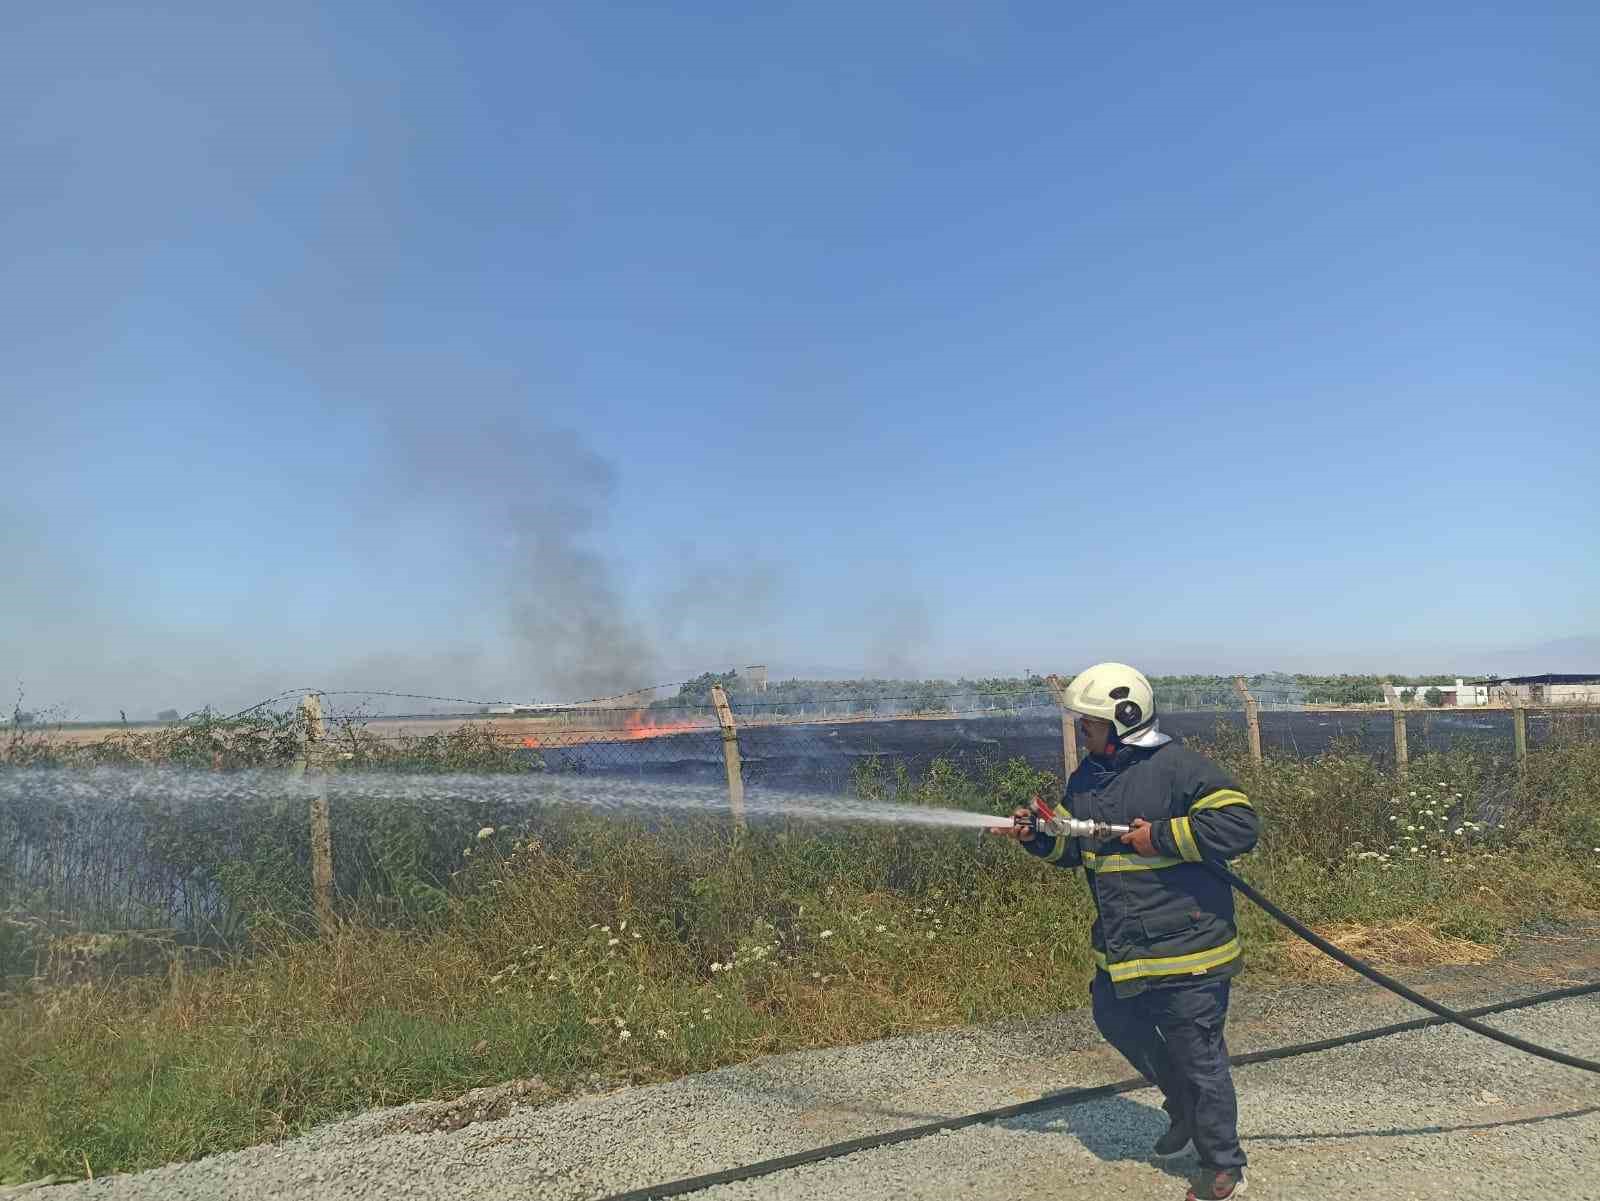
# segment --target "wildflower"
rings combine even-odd
[[[714,974],[723,970],[723,965],[719,962],[711,962],[710,969]]]
[[[636,931],[631,935],[635,939],[640,939],[641,935]]]
[[[659,1029],[655,1032],[658,1039],[665,1039],[669,1037],[667,1032],[663,1029]]]
[[[491,826],[487,826],[480,828],[477,834],[478,841],[482,842],[493,836],[495,832],[495,828]]]
[[[463,849],[463,858],[470,858],[472,853],[472,847],[468,847]]]
[[[611,928],[608,924],[600,927],[602,931],[608,934],[611,933]]]
[[[880,933],[885,932],[887,926],[880,924],[875,927],[875,932]]]
[[[1463,827],[1458,826],[1453,832],[1453,836],[1458,836],[1462,835],[1463,831]]]
[[[1416,791],[1412,791],[1408,794],[1414,798],[1418,795]]]
[[[702,1017],[707,1017],[707,1018],[711,1016],[712,1010],[708,1007],[701,1010]]]
[[[619,1033],[619,1041],[628,1041],[631,1037],[631,1032],[623,1028]]]
[[[547,976],[547,980],[553,982],[557,980],[557,975],[554,973],[552,973]]]
[[[627,920],[623,920],[620,924],[619,931],[626,931],[628,923]]]
[[[811,974],[811,979],[818,979],[821,977],[821,973],[814,970]]]
[[[822,931],[819,936],[821,940],[829,938],[833,935],[834,931],[829,929]]]

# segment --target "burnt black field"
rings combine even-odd
[[[938,719],[859,721],[824,724],[748,726],[738,732],[746,786],[827,793],[848,791],[858,766],[874,757],[891,767],[901,763],[915,776],[940,758],[970,769],[1021,757],[1035,768],[1062,772],[1061,718],[1053,711],[1037,713]],[[713,783],[725,779],[720,736],[716,730],[695,731],[622,742],[589,743],[570,748],[538,750],[546,769],[554,773],[590,772],[652,780]],[[1264,752],[1308,759],[1329,750],[1339,740],[1381,760],[1393,759],[1393,723],[1388,712],[1338,713],[1265,710],[1259,715]],[[1510,711],[1419,711],[1407,715],[1407,744],[1413,758],[1427,750],[1466,748],[1510,758],[1514,744]],[[1176,738],[1215,739],[1219,725],[1243,736],[1243,714],[1214,711],[1164,713],[1161,728]],[[1550,738],[1553,718],[1547,713],[1528,713],[1528,743],[1536,747]],[[1600,721],[1588,714],[1558,719],[1585,722],[1588,735],[1600,734]]]

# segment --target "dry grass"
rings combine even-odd
[[[1345,952],[1381,970],[1392,972],[1437,966],[1486,964],[1501,954],[1499,948],[1442,933],[1418,920],[1372,925],[1355,922],[1338,922],[1316,930],[1318,934]],[[1307,943],[1295,939],[1284,944],[1283,957],[1294,976],[1312,980],[1347,980],[1350,970]]]

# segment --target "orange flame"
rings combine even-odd
[[[627,739],[632,740],[656,737],[684,732],[700,728],[693,722],[677,722],[657,723],[649,718],[647,714],[637,712],[630,715],[626,723],[624,732]]]

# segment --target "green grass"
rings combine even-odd
[[[543,816],[535,828],[502,827],[472,849],[434,909],[407,915],[351,901],[337,934],[321,938],[265,912],[253,921],[251,949],[217,968],[0,995],[0,1180],[131,1170],[279,1138],[343,1114],[537,1074],[560,1093],[597,1075],[621,1083],[667,1078],[777,1052],[986,1021],[1081,1004],[1091,970],[1087,942],[1090,908],[1082,882],[995,839],[938,830],[792,827],[739,839],[712,823],[657,832],[592,818]],[[1513,836],[1492,840],[1464,825],[1488,777],[1470,756],[1421,756],[1403,786],[1354,753],[1252,766],[1226,741],[1217,748],[1264,814],[1263,846],[1238,867],[1284,907],[1314,925],[1422,922],[1428,929],[1496,947],[1532,917],[1600,909],[1600,745],[1564,743],[1530,756]],[[939,764],[920,780],[868,770],[860,791],[998,812],[1047,780],[1014,762],[975,778]],[[1287,970],[1281,931],[1241,902],[1252,976]],[[1443,798],[1453,803],[1446,823],[1423,815]]]

